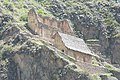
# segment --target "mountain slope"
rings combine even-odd
[[[0,41],[1,43],[0,47],[1,69],[0,78],[3,80],[37,80],[41,79],[42,80],[105,80],[105,78],[114,80],[118,80],[116,78],[120,79],[119,76],[120,73],[118,68],[116,68],[109,64],[103,61],[104,62],[99,62],[97,59],[93,60],[94,64],[93,63],[92,68],[89,64],[85,64],[89,67],[85,67],[84,65],[74,64],[74,60],[66,56],[63,57],[59,52],[57,52],[53,49],[51,49],[51,47],[46,41],[42,40],[37,35],[33,35],[28,29],[27,24],[27,15],[29,10],[33,7],[35,7],[38,13],[44,16],[50,16],[54,17],[58,19],[63,19],[65,18],[70,20],[74,29],[74,30],[78,36],[82,38],[86,41],[90,39],[96,39],[99,41],[99,45],[101,46],[99,50],[102,54],[107,56],[107,58],[112,57],[112,61],[116,63],[120,63],[119,56],[119,47],[120,49],[119,41],[120,43],[119,28],[120,27],[119,20],[120,8],[118,4],[120,4],[114,1],[100,0],[66,0],[42,0],[38,1],[30,0],[31,1],[23,0],[18,0],[20,1],[15,0],[7,1],[9,0],[5,0],[0,2]],[[95,71],[91,69],[96,69],[97,66],[97,68],[101,67],[105,67],[105,71],[104,70],[100,68],[100,71]],[[104,74],[101,74],[101,72],[104,72]]]
[[[120,31],[120,11],[120,3],[115,0],[80,0],[70,0],[72,1],[66,0],[57,0],[55,1],[44,1],[40,2],[45,8],[46,9],[50,11],[54,16],[60,19],[67,19],[71,20],[72,24],[73,24],[74,30],[78,36],[79,37],[83,38],[86,42],[87,40],[92,41],[97,39],[100,46],[98,50],[98,53],[100,53],[104,55],[106,55],[106,57],[111,59],[112,63],[119,64],[120,64],[120,60],[118,56],[119,56],[119,51],[120,45],[116,45],[119,44],[120,44],[119,42],[120,36],[119,37]]]

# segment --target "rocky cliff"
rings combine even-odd
[[[83,63],[77,62],[72,58],[66,55],[65,55],[60,51],[54,47],[46,41],[40,38],[39,36],[31,34],[24,32],[21,33],[21,29],[20,29],[16,27],[9,27],[11,28],[6,28],[5,31],[2,32],[1,40],[1,55],[2,53],[1,62],[1,69],[0,78],[3,80],[100,80],[98,79],[105,80],[119,80],[119,73],[119,69],[105,63],[106,62],[101,62],[93,60],[93,64]],[[22,27],[27,30],[24,26]],[[114,75],[110,75],[113,74],[114,72]]]
[[[5,51],[3,51],[3,55],[2,59],[3,59],[1,62],[4,60],[5,60],[6,65],[1,63],[1,65],[6,66],[6,68],[4,67],[6,70],[7,71],[1,70],[4,73],[2,73],[0,78],[3,80],[89,80],[91,79],[87,73],[83,72],[77,68],[77,65],[73,64],[74,60],[73,60],[69,57],[65,55],[61,54],[61,52],[53,47],[49,45],[48,44],[48,43],[43,40],[37,38],[40,38],[38,37],[34,37],[30,35],[28,35],[26,36],[21,34],[18,28],[13,27],[6,30],[1,34],[5,36],[1,36],[1,41],[2,43],[1,46],[4,45],[4,49],[6,45],[7,47]],[[4,40],[3,43],[2,40],[3,40]],[[15,33],[17,34],[14,34]],[[13,41],[10,41],[11,40]]]
[[[93,61],[91,65],[90,64],[78,63],[73,59],[66,55],[61,54],[61,52],[55,48],[50,44],[46,41],[37,36],[32,34],[27,26],[27,14],[29,10],[33,7],[35,7],[38,13],[44,16],[53,16],[57,19],[61,19],[65,18],[71,20],[72,24],[73,24],[74,30],[78,36],[82,38],[86,41],[91,41],[88,39],[95,39],[97,40],[99,45],[98,51],[104,55],[108,58],[112,59],[108,61],[114,63],[118,68],[119,66],[120,62],[119,55],[120,42],[119,33],[119,17],[120,9],[119,4],[118,2],[109,0],[110,1],[104,0],[98,1],[90,0],[56,0],[49,0],[51,1],[46,0],[46,1],[42,0],[32,1],[34,0],[26,1],[28,0],[23,1],[11,0],[12,1],[4,0],[4,1],[0,1],[0,80],[120,80],[120,76],[119,78],[120,73],[119,69],[105,62],[104,57],[102,57],[99,59],[93,59]]]

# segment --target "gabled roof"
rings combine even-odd
[[[95,56],[88,47],[86,43],[85,43],[83,39],[75,37],[76,36],[73,36],[66,34],[58,32],[57,32],[61,38],[64,44],[67,48],[75,51],[82,52],[82,53]]]

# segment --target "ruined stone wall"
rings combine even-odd
[[[48,27],[55,28],[59,31],[61,32],[68,33],[69,34],[73,32],[71,26],[69,24],[68,20],[63,20],[61,21],[54,18],[48,17],[47,16],[43,17],[44,16],[39,15],[38,19],[40,23],[41,22],[43,24],[47,25]]]
[[[44,17],[40,15],[37,14],[34,8],[33,8],[29,11],[28,16],[28,25],[31,30],[32,30],[34,34],[37,34],[41,37],[47,40],[48,41],[52,42],[53,41],[52,37],[55,33],[59,31],[60,32],[61,32],[73,35],[73,32],[71,26],[70,26],[68,21],[67,20],[63,20],[61,21],[51,17],[44,16]]]
[[[66,20],[62,20],[64,21],[59,21],[58,24],[58,28],[59,26],[64,33],[68,33],[68,34],[72,32],[71,29],[71,28],[68,21]]]
[[[42,28],[39,27],[36,11],[35,13],[34,9],[31,9],[28,14],[28,24],[29,28],[33,31],[34,34],[39,34],[37,33],[41,30],[38,30]]]

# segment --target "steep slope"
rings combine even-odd
[[[59,80],[111,80],[115,80],[120,79],[119,77],[120,73],[118,69],[107,63],[103,61],[102,63],[96,60],[92,61],[95,63],[93,65],[78,63],[75,64],[75,61],[69,57],[65,55],[63,55],[58,51],[57,51],[50,45],[45,41],[40,38],[36,35],[34,35],[29,31],[26,22],[27,24],[27,15],[29,10],[33,7],[35,7],[38,13],[43,15],[52,16],[61,19],[65,18],[70,19],[76,32],[76,33],[79,37],[83,37],[85,40],[90,39],[99,39],[100,41],[100,46],[101,44],[100,51],[104,54],[114,54],[117,58],[113,57],[113,62],[115,62],[119,63],[119,33],[118,35],[119,29],[119,6],[120,5],[116,6],[116,2],[100,0],[96,1],[92,0],[85,0],[87,1],[82,0],[76,1],[78,0],[49,0],[42,0],[38,3],[37,1],[29,0],[31,1],[23,0],[18,0],[20,1],[15,0],[7,1],[9,0],[5,0],[0,2],[0,56],[0,79],[5,80]],[[97,72],[97,69],[101,69],[99,70]],[[98,67],[102,67],[102,69],[100,68]],[[95,69],[95,71],[93,70],[91,69]]]
[[[39,36],[31,34],[23,25],[23,27],[28,33],[23,31],[16,27],[14,27],[6,28],[6,30],[2,32],[1,41],[0,39],[1,45],[1,51],[2,57],[1,64],[5,70],[6,71],[2,70],[3,73],[0,73],[1,78],[4,80],[100,80],[98,79],[107,80],[111,79],[113,80],[117,80],[117,77],[119,80],[119,76],[116,76],[120,74],[119,69],[116,68],[109,64],[109,65],[104,62],[96,62],[93,60],[94,64],[76,62],[74,59],[66,55],[65,55],[60,51],[54,47],[46,41],[39,37]],[[113,77],[112,75],[113,71],[115,73]]]
[[[116,63],[115,64],[120,62],[119,57],[116,56],[119,56],[119,49],[117,48],[120,48],[119,41],[120,25],[119,21],[120,19],[119,14],[120,16],[120,5],[119,1],[115,0],[70,0],[72,1],[66,0],[57,0],[55,1],[42,1],[41,5],[42,4],[44,4],[43,6],[48,10],[55,16],[60,19],[70,19],[73,24],[74,30],[78,36],[79,37],[80,37],[87,41],[87,40],[91,41],[89,40],[93,41],[93,38],[96,42],[96,38],[99,42],[100,48],[99,47],[99,52],[106,56],[108,58],[112,58],[112,63]]]

